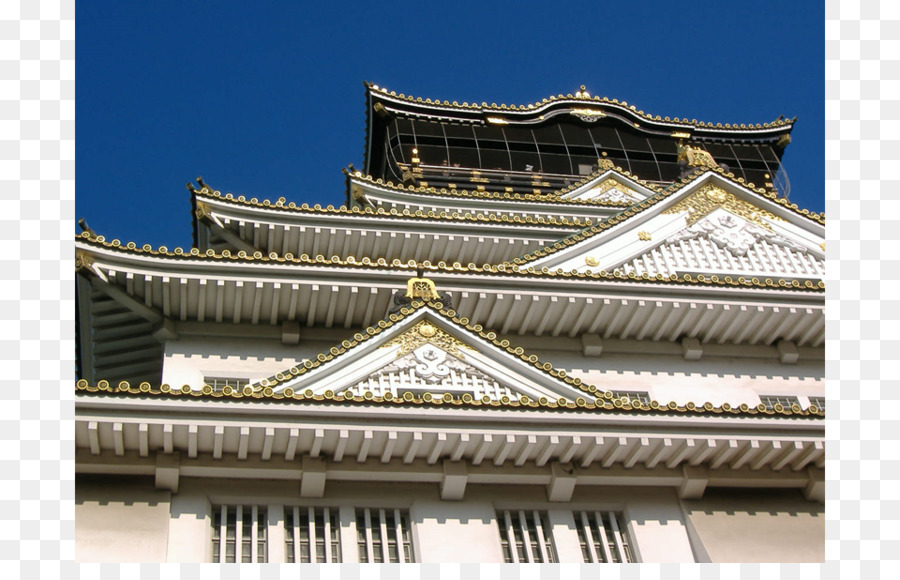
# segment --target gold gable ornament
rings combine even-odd
[[[721,208],[751,223],[772,232],[768,221],[784,221],[773,214],[711,184],[708,184],[690,195],[662,213],[670,214],[688,211],[687,226],[691,226],[701,219],[715,210]]]
[[[381,348],[388,348],[399,345],[400,348],[396,356],[403,356],[427,343],[431,344],[458,358],[465,360],[462,350],[475,350],[473,347],[426,321],[422,321],[411,329],[381,346]]]
[[[615,168],[615,163],[611,159],[607,158],[607,153],[602,151],[602,156],[598,160],[598,167],[602,170],[610,170]]]
[[[440,295],[437,291],[434,283],[431,279],[414,277],[416,278],[410,278],[407,282],[407,291],[404,297],[411,299],[440,300]]]
[[[679,144],[677,160],[680,162],[683,161],[690,167],[700,167],[717,168],[719,167],[710,153],[706,150],[688,145],[683,145]]]

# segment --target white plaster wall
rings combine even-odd
[[[165,562],[166,558],[170,503],[170,492],[155,490],[152,478],[80,476],[76,478],[75,495],[75,536],[76,562]]]
[[[759,358],[707,357],[697,361],[689,361],[678,355],[638,354],[611,353],[596,357],[585,357],[578,353],[566,351],[531,350],[538,357],[603,390],[618,391],[647,391],[651,399],[665,403],[672,401],[682,404],[691,401],[698,404],[709,402],[717,406],[728,403],[734,406],[744,403],[754,406],[759,403],[759,395],[825,396],[824,362],[820,360],[799,361],[795,364],[782,364],[776,359]]]
[[[162,381],[173,386],[190,385],[196,387],[202,386],[204,376],[256,379],[264,378],[285,370],[334,346],[335,342],[305,341],[297,345],[285,345],[278,339],[246,337],[224,338],[189,336],[166,342],[163,367]]]
[[[698,552],[699,559],[714,562],[822,562],[825,558],[825,513],[823,504],[804,500],[799,490],[773,490],[713,489],[707,491],[703,498],[698,500],[683,500],[684,510],[693,535],[702,547]]]
[[[324,498],[301,498],[299,482],[287,481],[182,478],[178,493],[168,502],[159,505],[149,517],[147,510],[106,512],[88,507],[88,517],[82,519],[83,505],[77,513],[82,520],[77,527],[79,559],[101,559],[105,561],[129,561],[138,556],[144,561],[211,562],[211,511],[213,505],[258,505],[268,507],[270,562],[285,561],[281,518],[284,506],[329,506],[340,511],[343,562],[357,562],[354,507],[393,508],[409,510],[416,562],[503,562],[503,556],[495,513],[501,509],[547,510],[558,558],[563,562],[583,562],[572,515],[572,510],[607,510],[623,512],[630,521],[628,529],[634,549],[643,562],[693,561],[679,502],[669,489],[579,488],[570,503],[549,503],[543,486],[502,486],[470,485],[463,501],[441,501],[437,484],[415,484],[328,482]],[[134,503],[132,495],[169,496],[151,489],[151,480],[141,488],[124,488],[122,503]],[[105,494],[105,489],[89,488],[94,496]],[[143,530],[136,543],[134,529]]]
[[[268,508],[270,562],[284,562],[283,505],[334,507],[340,512],[343,562],[357,562],[354,507],[409,509],[416,562],[503,562],[496,512],[500,510],[546,510],[558,557],[561,562],[583,561],[572,514],[575,510],[623,512],[633,551],[640,562],[819,561],[824,560],[824,505],[804,500],[798,490],[745,490],[709,489],[701,500],[680,501],[672,488],[578,487],[569,503],[548,502],[544,487],[468,485],[464,501],[441,501],[437,484],[415,484],[328,482],[323,498],[302,498],[298,481],[181,478],[178,494],[154,490],[151,478],[80,477],[76,485],[76,556],[79,561],[211,562],[211,511],[213,505],[259,505]]]
[[[410,509],[410,518],[414,528],[420,562],[503,562],[503,556],[494,510],[490,502],[474,501],[445,501],[425,499],[414,501]]]
[[[180,493],[172,495],[167,554],[167,562],[212,562],[211,543],[212,536],[211,529],[211,507],[208,497],[202,491],[202,483],[194,481],[194,485],[187,484],[187,489],[182,489]]]
[[[704,345],[705,355],[699,360],[684,360],[679,343],[640,343],[636,341],[604,341],[604,353],[597,357],[583,357],[580,340],[540,337],[511,337],[510,341],[584,381],[604,390],[618,391],[647,391],[652,399],[665,403],[672,401],[682,404],[691,401],[700,405],[708,401],[717,406],[728,403],[734,406],[744,403],[753,406],[759,403],[759,395],[825,396],[823,349],[803,349],[797,364],[780,364],[774,347],[753,348],[753,357],[715,356],[706,353],[724,348],[720,345]],[[258,379],[273,375],[327,350],[353,333],[349,330],[329,329],[311,334],[306,329],[299,345],[285,345],[279,339],[246,337],[220,338],[189,336],[166,343],[163,382],[176,386],[187,384],[197,387],[202,386],[204,376],[234,377]]]

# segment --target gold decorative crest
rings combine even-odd
[[[405,295],[407,298],[416,299],[416,298],[430,300],[435,299],[441,299],[432,280],[425,278],[410,278],[407,283],[407,291]]]
[[[599,262],[597,258],[592,256],[586,256],[585,261],[586,265],[593,267],[598,266]]]
[[[570,111],[570,114],[586,122],[595,122],[607,116],[602,110],[583,108],[575,108]]]
[[[408,331],[388,342],[381,347],[385,348],[400,345],[398,356],[402,356],[416,349],[426,343],[430,343],[450,354],[459,358],[464,359],[461,349],[474,350],[472,347],[428,322],[422,321]]]
[[[651,238],[651,234],[645,231],[639,231],[637,235],[640,240],[645,241],[649,241],[653,238]]]
[[[606,152],[602,152],[602,157],[598,159],[598,167],[603,170],[609,170],[615,168],[615,163],[611,159],[607,158]]]
[[[777,216],[735,196],[711,184],[708,184],[664,212],[666,214],[688,212],[687,225],[690,226],[716,209],[720,207],[754,224],[771,231],[772,229],[765,220],[781,220]]]

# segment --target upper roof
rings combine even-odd
[[[679,146],[686,144],[698,149],[746,180],[786,191],[780,161],[794,121],[781,119],[761,124],[724,124],[650,115],[623,102],[590,96],[585,90],[549,98],[530,105],[471,104],[407,97],[367,83],[367,128],[364,172],[376,178],[418,185],[423,182],[436,187],[471,182],[483,190],[541,193],[561,189],[594,170],[603,155],[646,181],[667,184],[678,180],[684,155]]]

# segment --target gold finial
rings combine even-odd
[[[211,216],[211,210],[208,205],[197,201],[195,214],[198,219],[203,219]]]
[[[404,297],[412,299],[439,300],[440,296],[436,289],[434,282],[431,279],[414,277],[409,279],[407,283],[407,291]]]
[[[92,270],[92,266],[94,262],[93,256],[92,256],[87,252],[80,250],[76,250],[76,254],[75,267],[76,271],[80,270],[84,268]]]
[[[581,84],[583,85],[580,85],[580,90],[576,92],[575,97],[578,98],[590,98],[590,94],[586,89],[585,85]]]

